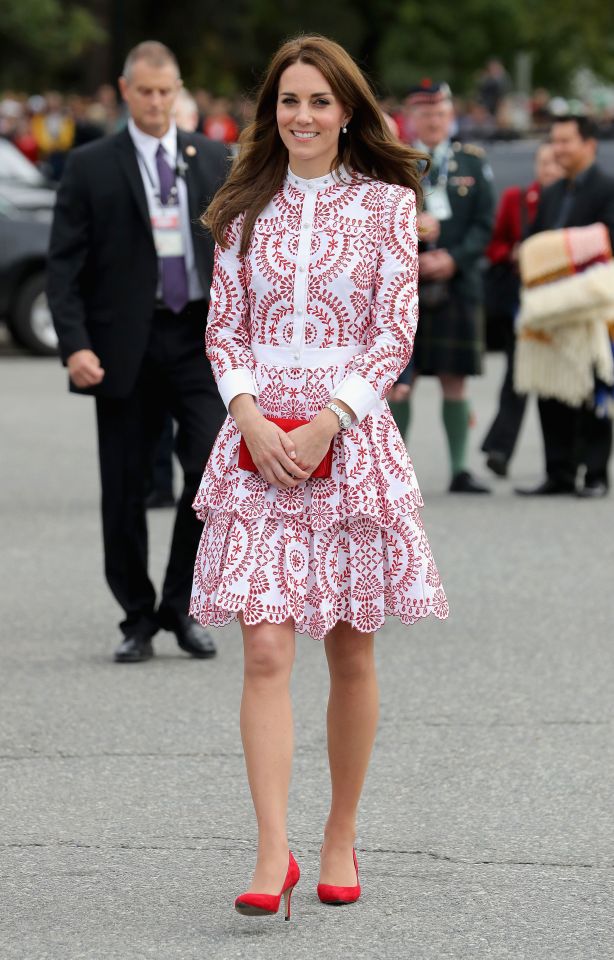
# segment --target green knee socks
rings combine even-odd
[[[453,476],[465,470],[465,464],[470,418],[470,406],[468,400],[452,400],[444,399],[442,411],[443,421],[447,436],[450,455],[452,474]],[[399,402],[391,402],[389,405],[396,423],[402,436],[406,441],[411,421],[411,400]]]
[[[452,473],[453,476],[465,470],[465,464],[470,418],[470,406],[467,400],[454,400],[444,399],[442,410],[443,421],[447,436],[449,448]]]
[[[407,441],[407,436],[411,420],[411,399],[399,402],[389,402],[391,412],[403,439]]]

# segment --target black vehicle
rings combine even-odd
[[[7,202],[0,194],[0,315],[5,321],[15,341],[37,355],[52,355],[57,353],[57,340],[46,298],[46,264],[51,222],[41,221],[34,212],[19,210]]]
[[[33,353],[40,355],[49,355],[57,353],[57,338],[52,323],[45,292],[47,248],[56,195],[55,187],[38,170],[10,141],[0,138],[0,317],[4,319],[15,341]]]

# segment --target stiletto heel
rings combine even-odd
[[[353,857],[357,882],[355,886],[347,887],[319,883],[317,887],[317,893],[321,902],[328,905],[345,905],[356,902],[359,898],[361,893],[361,887],[358,881],[358,864],[355,850],[353,848]]]
[[[294,887],[290,887],[284,892],[285,918],[286,922],[290,920],[291,912],[291,897]]]
[[[290,905],[292,893],[300,877],[300,870],[291,852],[290,851],[288,869],[284,883],[279,895],[251,893],[244,893],[235,900],[235,909],[244,916],[257,916],[272,915],[278,912],[282,896],[284,897],[285,913],[285,920],[290,920]]]

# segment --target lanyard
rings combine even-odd
[[[153,192],[155,200],[160,207],[165,207],[178,206],[179,202],[178,191],[176,183],[171,186],[166,203],[162,203],[159,184],[154,180],[147,161],[143,153],[136,147],[136,151],[140,159]],[[177,163],[174,169],[175,178],[184,175],[184,168]]]
[[[453,214],[448,191],[448,172],[451,166],[452,150],[449,145],[444,151],[439,168],[437,179],[431,177],[431,171],[423,177],[423,181],[425,197],[425,209],[440,222],[450,220]],[[434,249],[437,245],[431,242],[426,244],[428,249]]]
[[[431,180],[430,173],[426,175],[424,179],[426,179],[432,187],[438,186],[443,187],[447,187],[449,164],[451,157],[451,148],[448,146],[439,168],[439,172],[436,183]]]

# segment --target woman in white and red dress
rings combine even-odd
[[[215,444],[194,506],[205,524],[195,570],[191,614],[203,624],[218,626],[239,618],[243,635],[245,668],[240,728],[259,833],[257,864],[250,888],[235,903],[243,914],[275,913],[283,893],[287,903],[300,872],[288,848],[286,821],[293,741],[289,686],[297,631],[324,641],[330,674],[327,740],[333,796],[322,845],[319,895],[322,902],[352,902],[360,893],[354,847],[357,809],[376,731],[379,697],[374,662],[374,635],[389,614],[410,625],[431,613],[445,619],[448,605],[419,514],[422,501],[410,459],[384,398],[410,359],[418,317],[416,212],[420,155],[394,139],[361,72],[341,46],[322,37],[302,37],[285,44],[273,58],[259,96],[254,124],[243,135],[241,152],[227,182],[209,208],[206,220],[218,244],[206,338],[207,352],[229,415]],[[332,470],[329,478],[309,479],[333,444]],[[256,467],[256,473],[238,467],[240,439]],[[309,421],[286,433],[270,417]]]

